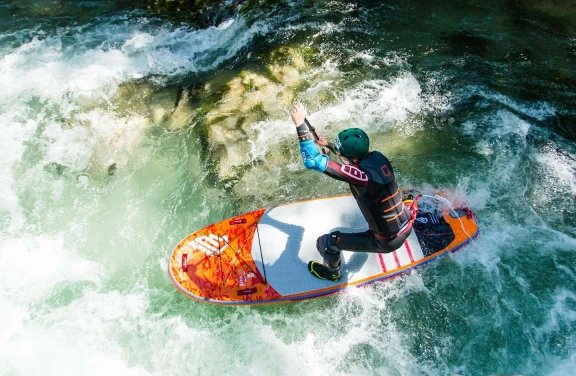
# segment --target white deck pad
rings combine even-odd
[[[359,232],[368,230],[368,226],[353,196],[341,196],[295,203],[272,208],[266,211],[258,225],[259,236],[254,237],[252,245],[252,255],[259,270],[273,288],[284,296],[304,293],[335,286],[335,282],[317,279],[308,272],[307,265],[310,260],[323,261],[316,248],[316,241],[319,236],[335,231],[348,232]],[[347,283],[353,285],[365,280],[369,280],[378,275],[398,269],[425,257],[415,234],[412,232],[403,246],[394,252],[385,254],[346,251],[342,252],[341,280],[337,284]]]

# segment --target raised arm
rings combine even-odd
[[[329,159],[328,155],[322,154],[318,149],[315,143],[321,146],[326,146],[335,153],[333,146],[323,137],[319,135],[318,140],[314,141],[314,137],[305,122],[307,114],[303,104],[298,104],[291,110],[291,118],[296,128],[298,136],[300,149],[304,165],[307,169],[311,169],[325,174],[332,178],[359,186],[367,186],[368,182],[367,175],[355,165],[343,165]]]
[[[328,156],[321,153],[318,149],[314,142],[314,138],[305,122],[306,116],[306,110],[302,104],[297,104],[291,111],[291,118],[296,128],[299,141],[299,145],[304,165],[307,169],[311,169],[320,172],[324,172],[328,166],[329,158]]]

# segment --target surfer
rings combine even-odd
[[[299,140],[299,145],[305,167],[325,174],[332,178],[348,183],[361,211],[369,226],[369,230],[357,233],[347,233],[336,231],[321,236],[317,239],[316,246],[324,261],[323,264],[313,261],[308,262],[308,270],[317,278],[338,281],[340,277],[340,256],[342,250],[379,253],[388,253],[400,248],[411,232],[413,220],[410,210],[404,205],[391,163],[383,154],[377,151],[369,151],[369,139],[367,134],[359,128],[348,128],[338,133],[333,144],[315,132],[306,119],[306,110],[302,104],[297,104],[291,111],[291,118],[295,125]],[[331,160],[327,154],[320,152],[315,144],[328,149],[337,155],[341,163]]]

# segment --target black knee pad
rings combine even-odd
[[[330,267],[334,268],[338,268],[340,265],[340,257],[341,249],[337,246],[338,238],[341,233],[337,231],[329,234],[326,234],[319,237],[316,244],[318,252],[321,254],[325,261]]]

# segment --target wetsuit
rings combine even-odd
[[[335,179],[349,183],[351,191],[357,202],[369,226],[369,230],[358,233],[349,233],[335,232],[318,237],[317,247],[328,265],[333,268],[338,268],[340,261],[340,251],[344,250],[383,253],[391,252],[399,248],[410,234],[412,229],[411,213],[402,201],[402,196],[395,180],[393,169],[388,159],[381,152],[374,151],[370,153],[356,164],[343,165],[337,162],[330,160],[328,156],[319,152],[306,125],[303,124],[297,127],[300,149],[305,167],[321,172]]]

